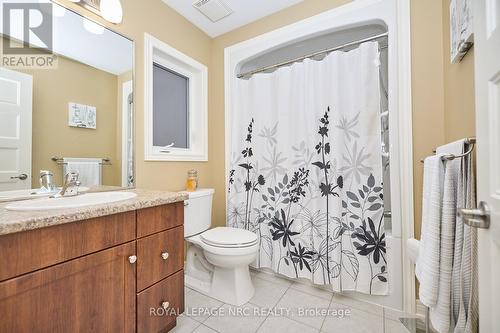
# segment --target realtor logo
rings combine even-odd
[[[48,68],[54,68],[56,57],[52,55],[53,43],[53,30],[52,3],[5,3],[4,1],[2,11],[2,27],[4,36],[2,39],[2,66],[9,67],[25,67]]]

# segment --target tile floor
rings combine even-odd
[[[240,307],[228,305],[188,288],[185,291],[185,306],[186,312],[178,318],[177,325],[172,332],[176,333],[203,332],[228,333],[239,332],[244,333],[263,332],[278,333],[282,332],[291,333],[345,332],[354,333],[409,333],[398,320],[400,313],[381,307],[361,302],[304,284],[287,280],[266,273],[252,271],[252,278],[256,290],[253,298],[246,304]],[[299,312],[304,309],[313,312],[312,306],[322,311],[306,314]],[[341,316],[342,312],[350,311],[349,315]],[[276,309],[272,313],[270,309]]]

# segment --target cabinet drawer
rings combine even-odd
[[[137,289],[142,290],[148,287],[175,272],[183,268],[184,254],[184,236],[183,227],[181,226],[149,236],[137,240]]]
[[[138,294],[137,299],[137,323],[138,333],[147,332],[147,333],[160,332],[166,332],[175,326],[176,318],[180,313],[184,312],[184,272],[180,271],[176,273]]]
[[[182,202],[175,203],[159,206],[142,209],[137,211],[137,237],[142,237],[178,226],[183,225],[184,211],[184,203]]]

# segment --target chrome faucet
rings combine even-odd
[[[54,185],[53,180],[53,176],[54,176],[52,172],[48,170],[40,170],[40,176],[39,180],[40,184],[40,190],[38,190],[42,193],[52,193],[56,191],[57,187]]]
[[[80,185],[79,177],[79,173],[77,172],[70,172],[65,175],[63,185],[60,191],[56,194],[52,196],[54,198],[59,197],[63,197],[74,196],[78,195],[78,188]]]

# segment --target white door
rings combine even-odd
[[[479,249],[478,247],[479,303],[480,333],[500,332],[500,178],[500,0],[473,0],[474,7],[475,63],[477,153],[477,179],[478,201],[486,203],[490,211],[490,225],[488,229],[479,229],[478,233]]]
[[[10,70],[4,68],[0,68],[0,191],[23,189],[31,188],[32,124],[32,77],[29,75]]]

